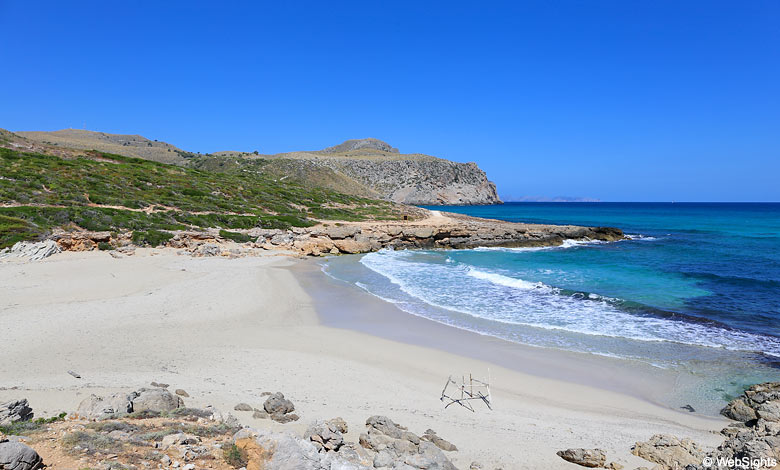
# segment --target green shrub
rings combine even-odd
[[[132,237],[133,243],[139,246],[146,246],[155,247],[163,245],[169,241],[173,236],[173,234],[156,230],[149,230],[145,231],[134,231]]]
[[[110,243],[106,242],[99,242],[98,245],[98,249],[102,251],[107,251],[112,250],[115,248]]]
[[[244,243],[252,241],[254,237],[250,237],[250,236],[243,233],[226,231],[227,230],[220,230],[219,235],[223,238],[232,240],[238,243]]]
[[[226,445],[223,449],[223,456],[225,461],[231,466],[235,468],[240,468],[245,467],[248,463],[248,459],[247,455],[245,451],[239,448],[234,444]]]

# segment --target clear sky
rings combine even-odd
[[[498,185],[501,196],[579,196],[621,201],[780,201],[780,3],[776,1],[631,1],[401,2],[168,2],[111,1],[49,2],[0,0],[0,127],[12,130],[54,130],[71,127],[118,133],[136,133],[193,151],[258,150],[264,153],[322,148],[350,138],[378,137],[406,152],[421,152],[459,161],[476,161]]]

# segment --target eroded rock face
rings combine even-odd
[[[604,451],[599,449],[570,448],[566,450],[557,452],[557,455],[563,459],[581,466],[593,468],[598,467],[604,467],[606,463],[606,455]]]
[[[9,402],[0,403],[0,426],[6,426],[19,421],[27,421],[33,418],[33,411],[29,404],[27,399],[22,399],[18,400],[13,400]]]
[[[380,160],[369,158],[324,159],[318,160],[324,165],[353,179],[386,199],[396,202],[414,205],[437,205],[460,204],[468,205],[501,203],[494,183],[488,180],[487,175],[473,162],[461,163],[428,157],[422,160],[410,159],[388,159]]]
[[[42,459],[37,452],[28,446],[20,442],[0,441],[0,469],[7,470],[36,470],[44,467]]]

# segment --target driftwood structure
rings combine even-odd
[[[480,400],[486,405],[488,409],[492,410],[491,396],[490,391],[490,375],[488,370],[488,377],[487,381],[475,380],[470,373],[467,380],[465,375],[463,376],[461,382],[457,383],[450,374],[446,382],[440,398],[442,402],[446,403],[445,409],[453,404],[457,404],[473,412],[476,412],[471,401]]]

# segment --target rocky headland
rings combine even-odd
[[[480,247],[525,247],[558,246],[568,240],[587,242],[610,242],[624,239],[624,234],[620,229],[608,227],[589,227],[565,225],[550,225],[515,223],[422,209],[416,209],[419,220],[390,222],[379,221],[363,222],[325,222],[309,227],[296,227],[287,230],[258,228],[235,231],[247,239],[243,243],[227,237],[218,230],[192,231],[175,231],[164,246],[179,249],[196,256],[250,256],[270,251],[299,256],[316,256],[365,253],[386,249],[460,249]],[[132,232],[119,233],[78,230],[54,230],[47,242],[37,243],[22,242],[0,254],[24,256],[33,259],[40,259],[60,251],[116,250],[120,253],[130,253],[134,248]]]

